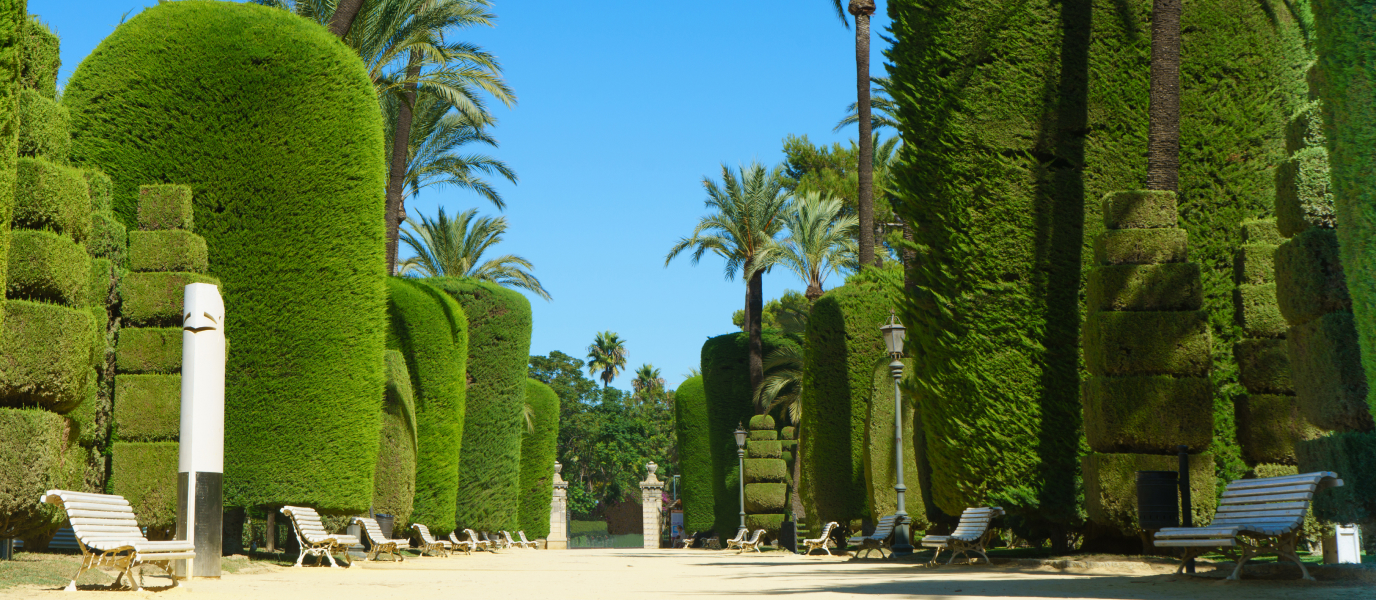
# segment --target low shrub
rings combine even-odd
[[[5,292],[9,298],[51,302],[66,305],[82,305],[88,297],[91,265],[85,248],[66,237],[46,231],[24,230],[13,230],[11,234],[11,243],[8,260],[8,279]]]

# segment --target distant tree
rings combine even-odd
[[[635,377],[632,383],[634,393],[633,397],[642,402],[652,399],[655,395],[664,393],[665,380],[660,374],[660,370],[647,363],[638,368],[635,373]]]
[[[844,214],[857,217],[856,236],[858,248],[858,173],[857,168],[859,149],[853,139],[847,147],[837,142],[827,146],[818,146],[811,143],[807,136],[790,135],[785,138],[783,150],[785,155],[783,175],[786,190],[796,197],[812,192],[842,200],[845,207]],[[901,142],[897,135],[881,142],[875,135],[872,169],[874,215],[877,223],[889,223],[896,220],[891,207],[895,189],[892,179],[892,170]]]
[[[625,346],[625,340],[619,337],[617,333],[610,331],[604,331],[596,335],[594,343],[588,347],[588,360],[587,367],[590,374],[598,374],[604,385],[604,388],[608,387],[613,379],[620,374],[626,363],[627,352]]]
[[[787,290],[778,298],[772,299],[763,305],[763,329],[772,329],[781,331],[786,334],[801,334],[805,331],[812,303],[804,294],[795,290]],[[733,314],[732,319],[733,325],[745,331],[744,310],[736,310]]]
[[[853,234],[858,222],[855,217],[844,215],[842,200],[823,196],[817,192],[810,192],[793,201],[784,218],[789,234],[782,244],[784,248],[781,263],[807,285],[805,295],[809,301],[814,301],[824,295],[823,285],[829,273],[842,271],[847,265],[852,270],[858,270],[856,262],[856,243]]]
[[[407,229],[402,232],[402,240],[417,255],[402,262],[401,275],[415,277],[464,277],[481,281],[489,281],[503,286],[528,290],[547,300],[551,297],[536,277],[528,271],[534,267],[526,258],[510,254],[483,261],[484,254],[501,241],[508,225],[504,217],[476,217],[476,209],[469,209],[451,221],[441,206],[434,221],[422,215],[419,223],[411,219],[406,220]]]

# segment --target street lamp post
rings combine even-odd
[[[740,518],[739,529],[746,529],[746,515],[744,503],[744,475],[743,462],[745,451],[746,440],[748,433],[738,422],[738,428],[734,432],[735,441],[738,447],[739,484]]]
[[[887,350],[893,361],[889,364],[894,382],[894,451],[896,482],[894,488],[897,496],[896,505],[894,539],[891,549],[894,555],[904,555],[911,554],[913,550],[909,537],[909,520],[905,504],[906,487],[904,483],[903,463],[902,406],[900,383],[903,373],[903,364],[900,359],[904,349],[905,329],[897,320],[892,310],[890,322],[880,328]]]

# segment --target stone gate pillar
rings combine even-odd
[[[567,549],[567,525],[566,521],[567,507],[567,493],[568,483],[561,478],[562,463],[556,462],[554,466],[553,494],[550,509],[550,532],[546,539],[546,549]]]
[[[656,476],[657,465],[652,461],[646,464],[648,474],[646,479],[640,483],[643,515],[644,549],[658,549],[661,527],[661,514],[664,484]]]

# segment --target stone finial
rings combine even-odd
[[[649,475],[654,475],[656,472],[658,467],[657,464],[652,461],[646,463],[646,468]]]
[[[557,461],[554,464],[554,469],[553,482],[556,487],[559,486],[566,485],[566,482],[561,478],[562,464]]]

